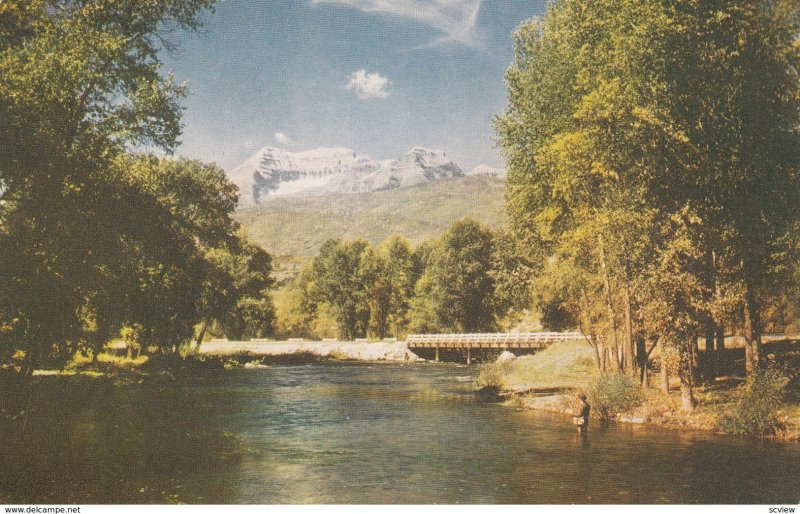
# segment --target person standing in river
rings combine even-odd
[[[588,428],[588,424],[591,406],[587,402],[587,396],[584,394],[579,394],[579,406],[577,411],[573,418],[573,422],[578,428],[579,432],[583,432]]]

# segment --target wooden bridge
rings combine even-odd
[[[482,333],[460,334],[409,334],[406,340],[407,345],[410,350],[421,349],[435,349],[435,359],[438,363],[440,356],[440,350],[466,350],[466,363],[471,364],[473,350],[503,350],[512,351],[516,349],[534,350],[543,349],[553,343],[583,338],[580,332],[531,332],[529,333]]]

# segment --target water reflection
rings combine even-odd
[[[794,503],[800,487],[800,445],[752,442],[704,433],[597,424],[580,434],[566,417],[504,408],[472,401],[471,367],[337,364],[230,371],[166,383],[116,387],[103,382],[88,383],[51,380],[37,385],[28,429],[23,435],[17,422],[0,425],[2,469],[15,471],[0,475],[0,502],[150,503],[691,503]]]

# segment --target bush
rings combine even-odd
[[[623,373],[599,373],[589,384],[587,394],[589,402],[593,410],[602,420],[614,419],[619,413],[627,411],[642,403],[642,392],[637,379]]]
[[[756,370],[742,389],[742,393],[738,402],[731,412],[723,416],[720,420],[720,427],[727,433],[739,435],[762,436],[772,434],[779,426],[777,412],[784,400],[786,387],[788,380],[786,376],[777,370],[769,368]]]
[[[513,361],[505,361],[499,362],[482,364],[480,367],[477,379],[477,386],[480,388],[485,388],[490,387],[498,390],[504,388],[506,381],[506,377]]]

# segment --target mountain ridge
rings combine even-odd
[[[397,189],[448,178],[464,176],[464,172],[441,151],[418,146],[395,160],[377,160],[344,147],[323,147],[297,152],[267,146],[261,149],[228,173],[230,180],[239,187],[240,193],[239,207],[248,207],[261,203],[265,198],[291,196],[309,197],[336,194],[352,194]]]

